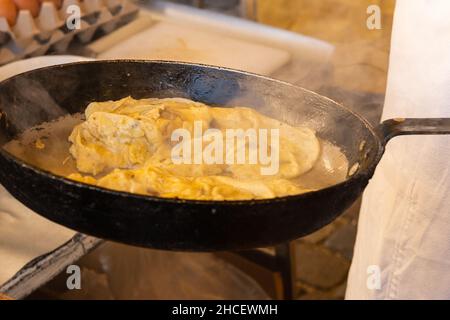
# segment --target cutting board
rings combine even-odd
[[[213,32],[196,28],[188,28],[169,22],[161,21],[119,43],[100,54],[97,58],[102,59],[147,59],[191,62],[215,65],[252,72],[264,75],[269,75],[289,62],[290,54],[286,51],[217,34]]]

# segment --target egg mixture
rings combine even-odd
[[[299,177],[311,170],[321,154],[321,144],[312,130],[304,127],[295,127],[263,115],[250,108],[238,107],[231,108],[211,107],[205,104],[181,98],[169,98],[163,99],[151,98],[138,100],[128,97],[117,101],[97,102],[90,103],[85,112],[85,121],[75,126],[69,138],[70,150],[78,172],[67,175],[70,179],[106,188],[140,194],[171,198],[206,200],[231,200],[264,199],[299,194],[310,190],[298,184]],[[262,164],[258,163],[179,163],[175,164],[172,160],[172,151],[176,143],[172,138],[173,131],[182,128],[188,131],[194,136],[194,127],[200,120],[203,131],[210,129],[220,130],[225,140],[227,129],[279,129],[279,167],[276,173],[271,175],[260,175]],[[209,144],[203,144],[203,148],[207,148]]]

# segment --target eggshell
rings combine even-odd
[[[8,22],[9,26],[14,26],[16,22],[17,13],[17,9],[15,5],[13,0],[0,0],[0,16],[1,16],[5,17]]]

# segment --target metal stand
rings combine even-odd
[[[277,298],[289,300],[293,299],[294,295],[295,281],[295,259],[294,242],[289,242],[277,246],[271,249],[273,250],[260,249],[240,251],[234,253],[247,260],[271,271],[276,274],[275,281],[279,281],[279,285],[276,284],[277,290]]]

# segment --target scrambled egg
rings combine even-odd
[[[159,99],[154,98],[137,100],[128,97],[117,101],[99,102],[92,102],[85,111],[86,121],[75,127],[68,139],[71,143],[70,152],[80,173],[69,174],[70,179],[107,188],[140,194],[174,198],[205,200],[234,200],[270,198],[297,194],[308,191],[298,186],[295,179],[311,169],[320,155],[320,144],[313,131],[307,128],[293,127],[265,116],[249,108],[228,108],[210,107],[204,104],[181,98]],[[228,129],[279,129],[279,170],[275,175],[265,176],[260,175],[261,164],[173,164],[171,157],[171,151],[174,144],[171,140],[171,133],[178,128],[184,128],[194,135],[194,121],[201,121],[203,129],[216,128],[224,132]]]

